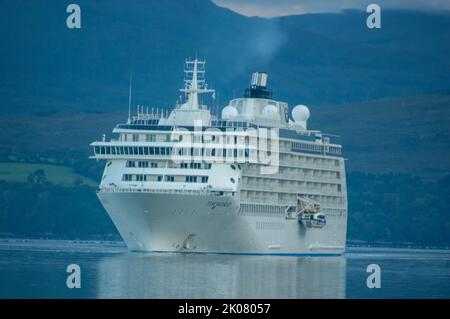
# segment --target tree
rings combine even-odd
[[[27,181],[32,184],[42,184],[46,182],[47,180],[45,172],[43,169],[38,169],[31,173],[29,174],[27,178]]]

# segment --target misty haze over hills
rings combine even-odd
[[[435,14],[401,11],[382,11],[382,29],[371,30],[366,27],[367,12],[352,11],[336,14],[311,14],[270,19],[249,18],[217,6],[208,0],[129,1],[125,9],[121,0],[95,1],[82,0],[77,2],[82,9],[82,30],[71,30],[66,27],[66,3],[55,0],[37,0],[30,2],[5,1],[3,5],[0,32],[5,44],[0,53],[1,70],[0,103],[2,112],[93,111],[109,112],[126,109],[129,74],[134,73],[134,102],[150,106],[173,106],[182,82],[184,58],[197,55],[207,60],[207,78],[210,86],[218,90],[219,103],[222,107],[232,96],[240,96],[247,85],[249,73],[255,70],[269,71],[269,84],[275,89],[275,96],[292,104],[322,105],[339,104],[396,96],[418,95],[450,90],[450,16],[446,14]]]

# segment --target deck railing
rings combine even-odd
[[[220,196],[233,196],[234,192],[228,191],[221,191],[205,189],[196,190],[182,189],[161,189],[139,188],[131,188],[109,187],[102,187],[97,191],[100,193],[152,193],[175,194],[197,195]]]

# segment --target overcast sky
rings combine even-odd
[[[435,10],[450,10],[450,0],[365,0],[276,0],[213,0],[218,6],[226,7],[243,15],[252,16],[271,17],[296,14],[308,13],[331,12],[338,12],[344,9],[354,8],[364,10],[369,4],[374,3],[379,5],[383,8],[392,9]]]

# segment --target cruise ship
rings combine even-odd
[[[215,116],[200,97],[215,98],[215,91],[208,87],[205,77],[205,61],[195,59],[186,61],[184,83],[180,96],[172,110],[137,106],[137,113],[131,117],[131,84],[128,120],[115,126],[111,140],[104,136],[91,144],[94,153],[90,158],[107,161],[97,195],[130,250],[137,251],[200,253],[299,255],[339,255],[345,251],[347,223],[347,195],[345,165],[341,147],[337,136],[308,129],[309,109],[303,105],[296,105],[289,110],[288,104],[275,99],[272,90],[268,88],[268,74],[264,72],[252,72],[249,85],[242,97],[233,99]]]

